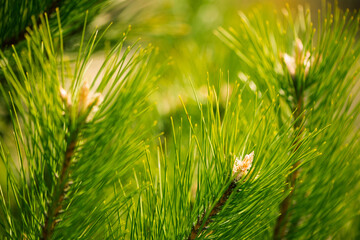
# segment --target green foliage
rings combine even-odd
[[[284,192],[283,185],[293,163],[303,159],[307,161],[320,154],[313,150],[309,150],[310,139],[306,137],[302,139],[302,146],[295,152],[291,154],[291,149],[295,148],[294,142],[299,131],[293,131],[290,124],[279,127],[277,123],[277,113],[280,109],[273,104],[257,103],[256,97],[250,100],[248,104],[243,104],[242,95],[243,90],[237,85],[230,96],[226,99],[227,104],[224,114],[220,114],[218,93],[213,88],[209,88],[208,100],[205,106],[199,103],[200,119],[189,116],[190,133],[184,137],[183,126],[173,127],[173,149],[167,149],[167,143],[160,144],[157,150],[158,168],[155,170],[149,166],[151,161],[149,152],[144,166],[146,174],[141,185],[149,183],[149,187],[143,190],[142,194],[133,198],[133,212],[130,216],[129,221],[131,232],[130,238],[141,239],[190,239],[190,232],[192,228],[200,218],[207,219],[212,211],[219,211],[210,219],[210,223],[200,232],[197,239],[232,239],[240,237],[244,239],[263,239],[271,235],[270,229],[273,221],[277,216],[277,207],[289,192]],[[224,205],[219,209],[215,209],[216,204],[233,181],[232,170],[235,158],[243,156],[251,151],[255,151],[255,158],[250,173],[239,181]]]
[[[76,61],[67,60],[62,51],[62,36],[55,37],[51,34],[48,18],[41,18],[42,26],[33,28],[27,39],[27,48],[18,54],[14,48],[15,70],[8,64],[4,55],[1,65],[10,87],[10,95],[3,91],[11,112],[17,149],[17,156],[11,156],[2,143],[1,158],[6,167],[7,181],[1,199],[1,232],[4,237],[11,239],[46,239],[51,236],[55,239],[70,239],[79,238],[83,239],[103,237],[108,228],[108,224],[114,221],[115,215],[125,198],[113,194],[113,189],[127,173],[128,167],[142,155],[143,145],[141,141],[147,129],[140,119],[147,107],[146,99],[154,79],[150,58],[151,47],[145,49],[128,47],[124,51],[123,46],[126,34],[110,52],[94,79],[83,79],[84,73],[89,64],[90,57],[100,38],[96,31],[87,42],[81,41]],[[92,98],[93,92],[99,92],[104,96],[101,105],[98,98]],[[48,221],[49,237],[43,236]],[[60,91],[60,87],[66,88],[67,93]],[[75,64],[74,70],[70,69],[70,64]],[[88,90],[86,82],[92,86]],[[71,83],[68,88],[65,83]]]
[[[105,1],[101,1],[86,15],[79,46],[63,36],[76,28],[83,11],[91,6],[93,1],[62,1],[59,9],[34,18],[23,45],[12,48],[13,55],[0,51],[2,72],[7,82],[1,86],[2,95],[11,115],[15,151],[11,151],[11,142],[1,143],[0,156],[6,182],[0,185],[0,237],[6,239],[329,239],[355,238],[359,235],[360,158],[359,129],[360,109],[358,84],[360,44],[357,38],[359,34],[359,15],[326,4],[313,25],[310,11],[299,7],[296,13],[288,7],[276,12],[264,6],[240,15],[240,22],[234,18],[233,0],[219,3],[207,0],[197,2],[154,0],[143,6],[143,1],[123,2],[105,12],[117,20],[110,31],[107,25],[87,36],[87,22]],[[27,8],[23,3],[2,9],[4,20],[0,25],[2,45],[29,25],[31,15],[37,15],[58,2],[33,2],[33,7]],[[128,31],[121,32],[130,22],[136,29],[134,35],[145,35],[143,42],[153,41],[160,46],[155,59],[151,45],[143,50],[137,42],[127,46]],[[108,41],[114,44],[99,66],[91,64],[96,48],[107,46]],[[158,86],[161,91],[150,97],[160,70],[159,65],[167,65]],[[224,49],[220,40],[207,35],[220,25],[232,25],[230,29],[219,28],[214,34],[231,48]],[[223,66],[230,70],[226,82],[221,71],[219,79],[212,76]],[[238,181],[235,163],[247,165]],[[148,113],[153,99],[157,101],[157,111]],[[10,13],[24,14],[24,18],[12,19]],[[152,128],[159,121],[161,134]],[[95,76],[88,77],[88,70],[95,69]],[[10,34],[11,25],[18,27]],[[144,6],[154,9],[150,14]]]
[[[16,44],[20,41],[25,39],[24,35],[27,33],[27,28],[40,24],[40,15],[46,13],[49,17],[49,25],[51,25],[51,30],[55,33],[58,31],[56,15],[56,11],[60,11],[62,14],[62,30],[65,32],[70,32],[80,27],[83,20],[83,13],[87,10],[89,10],[89,17],[92,18],[106,2],[105,0],[97,1],[93,0],[89,1],[75,1],[67,0],[63,1],[59,0],[32,0],[28,1],[16,0],[1,0],[0,20],[0,45],[2,50]]]
[[[359,199],[359,158],[360,154],[359,141],[359,130],[356,124],[360,111],[358,100],[354,101],[353,93],[358,97],[359,87],[356,83],[360,70],[358,66],[360,44],[357,38],[359,34],[359,15],[341,11],[337,6],[333,9],[328,5],[319,14],[316,31],[313,27],[309,10],[305,11],[301,7],[294,17],[288,7],[280,12],[272,12],[265,9],[256,9],[247,16],[242,13],[238,31],[231,28],[227,31],[221,28],[217,33],[230,47],[236,51],[244,67],[244,72],[260,91],[264,93],[271,99],[279,94],[282,99],[283,112],[296,111],[300,108],[305,112],[305,126],[313,131],[329,126],[324,132],[312,140],[312,146],[317,148],[323,154],[315,160],[301,168],[298,183],[294,191],[293,204],[289,210],[290,224],[286,234],[290,238],[310,239],[309,238],[325,239],[336,236],[341,228],[355,216],[359,214],[359,207],[356,203]],[[296,72],[291,74],[293,66],[284,58],[286,53],[294,56],[296,63]],[[299,49],[298,37],[303,44],[303,49]]]

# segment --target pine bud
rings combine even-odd
[[[294,78],[296,74],[296,70],[299,68],[303,68],[305,77],[307,76],[310,68],[311,63],[312,65],[313,60],[309,51],[308,50],[305,54],[304,51],[304,47],[302,42],[298,37],[295,41],[295,49],[293,53],[293,57],[285,53],[280,55],[281,58],[285,64],[288,71],[292,78]]]
[[[60,96],[63,101],[67,101],[68,97],[66,90],[64,88],[60,87]]]
[[[86,80],[80,90],[79,94],[78,105],[78,111],[79,115],[86,111],[88,106],[88,101],[90,89],[90,87],[87,81]]]
[[[301,60],[301,58],[303,54],[303,47],[304,49],[302,41],[298,38],[296,38],[295,43],[295,54],[297,58],[297,59]]]
[[[285,53],[284,55],[283,53],[283,60],[289,72],[292,77],[295,76],[296,66],[295,58]]]
[[[89,82],[85,81],[79,92],[77,106],[77,116],[80,117],[85,117],[87,121],[88,119],[92,117],[94,113],[98,110],[98,106],[102,103],[103,99],[103,96],[99,93],[91,93],[90,91],[90,87]],[[66,91],[66,90],[61,87],[60,88],[60,96],[63,101],[66,102],[68,111],[71,113],[72,104],[70,96],[69,97]]]
[[[246,155],[243,160],[238,158],[235,160],[233,168],[233,176],[235,176],[235,181],[239,181],[241,178],[247,174],[252,165],[253,160],[254,156],[254,151],[249,154]]]
[[[64,103],[66,103],[67,107],[70,108],[72,103],[71,104],[71,99],[67,93],[67,92],[64,88],[60,87],[60,96]]]

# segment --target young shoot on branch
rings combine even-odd
[[[358,140],[359,132],[355,119],[359,119],[360,104],[353,95],[359,96],[359,74],[360,44],[358,40],[360,25],[360,16],[358,12],[343,11],[337,5],[333,6],[324,1],[322,8],[313,19],[310,10],[300,6],[295,10],[288,5],[284,8],[274,10],[264,7],[255,8],[247,14],[241,12],[239,25],[231,27],[227,30],[220,28],[216,33],[240,58],[243,73],[251,78],[261,92],[266,94],[269,101],[275,101],[279,108],[277,123],[284,124],[283,119],[292,115],[294,120],[290,128],[298,132],[289,140],[293,146],[289,154],[299,156],[301,161],[293,162],[293,166],[289,172],[284,190],[286,197],[279,206],[279,214],[276,221],[269,228],[273,229],[272,239],[308,239],[312,238],[323,239],[334,238],[342,229],[353,221],[351,208],[360,209],[356,203],[359,197],[349,198],[360,194],[357,182],[360,178],[355,169],[359,166],[359,144]],[[307,130],[317,132],[319,128],[325,130],[316,137],[310,139],[310,145],[317,148],[321,154],[317,154],[316,161],[308,161],[312,158],[301,155],[299,142],[303,142]]]
[[[84,73],[93,52],[104,33],[98,37],[98,31],[93,33],[87,43],[80,41],[78,57],[74,60],[63,54],[62,35],[52,36],[47,16],[41,18],[41,26],[30,29],[27,38],[27,48],[19,55],[14,47],[13,58],[17,65],[11,66],[5,56],[0,52],[2,58],[1,66],[8,84],[10,95],[1,89],[12,115],[18,158],[14,158],[1,144],[1,159],[5,165],[8,180],[5,187],[1,186],[0,210],[0,235],[10,239],[58,239],[121,238],[124,227],[120,213],[128,197],[118,194],[117,189],[128,187],[128,172],[130,167],[142,157],[143,140],[148,132],[144,117],[148,108],[147,98],[156,78],[156,67],[152,66],[151,53],[152,47],[145,48],[130,46],[123,50],[127,33],[111,50],[93,79],[85,79]],[[134,192],[130,187],[127,194]],[[82,39],[86,38],[84,29]],[[68,86],[66,91],[63,86]],[[120,183],[120,179],[126,183]]]

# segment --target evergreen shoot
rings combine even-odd
[[[1,239],[216,239],[355,239],[359,238],[360,208],[360,109],[359,78],[360,70],[359,13],[341,10],[338,6],[324,3],[314,19],[309,9],[300,6],[295,10],[289,7],[274,10],[263,5],[246,12],[240,12],[238,18],[213,31],[219,44],[227,46],[230,53],[198,56],[205,36],[190,42],[173,38],[155,48],[141,39],[134,41],[128,38],[130,29],[122,33],[123,26],[109,30],[111,24],[90,33],[88,23],[107,1],[31,1],[27,3],[6,1],[0,13],[0,41],[1,93],[4,104],[9,111],[13,138],[0,140],[0,235]],[[197,66],[210,67],[219,62],[228,66],[227,78],[220,69],[218,77],[190,72]],[[170,95],[179,95],[175,108],[171,100],[152,93],[167,87]],[[130,19],[138,24],[136,33],[141,33],[141,21],[137,21],[130,1],[118,8],[128,8]],[[178,55],[165,56],[171,44],[187,50]],[[99,58],[98,50],[105,52],[100,65],[93,59]],[[68,33],[76,33],[82,23],[82,32],[73,39]],[[183,87],[175,81],[183,76],[187,78]],[[214,12],[207,4],[203,11]],[[191,89],[191,94],[178,90]],[[167,112],[160,110],[167,105]],[[92,69],[96,74],[87,74]]]
[[[146,101],[153,78],[149,69],[151,48],[127,47],[123,52],[123,46],[126,34],[108,55],[96,76],[92,79],[83,79],[91,55],[103,33],[94,32],[88,42],[80,42],[77,60],[70,62],[62,53],[62,36],[55,38],[51,35],[48,18],[41,18],[42,26],[29,32],[26,49],[19,53],[14,49],[13,57],[16,63],[15,70],[3,60],[2,68],[10,89],[9,93],[3,92],[11,113],[18,156],[14,156],[1,144],[1,158],[5,165],[7,174],[5,192],[1,189],[1,232],[6,239],[82,239],[110,237],[110,228],[126,201],[126,197],[114,194],[114,188],[121,188],[121,178],[127,174],[130,164],[140,158],[143,152],[142,136],[146,132],[141,120],[141,114],[148,108]]]
[[[274,99],[282,109],[282,113],[279,117],[280,122],[284,113],[293,113],[295,118],[300,118],[306,128],[313,132],[326,127],[323,133],[314,138],[311,145],[323,153],[313,161],[299,168],[298,163],[294,163],[294,172],[288,177],[288,187],[292,192],[280,206],[280,213],[275,226],[274,239],[293,238],[308,239],[312,238],[323,239],[335,236],[345,223],[358,215],[359,187],[359,162],[360,153],[359,142],[359,131],[355,120],[359,118],[360,108],[359,102],[354,100],[354,96],[360,96],[357,81],[360,70],[357,63],[359,58],[360,44],[357,38],[359,34],[359,14],[341,11],[337,6],[333,9],[329,3],[318,13],[317,30],[312,22],[309,9],[305,11],[301,5],[294,17],[289,7],[273,12],[263,9],[256,9],[247,16],[241,12],[239,30],[231,29],[225,30],[221,27],[217,33],[238,55],[243,66],[243,74],[249,81],[253,81],[260,92],[266,95],[269,100]],[[294,124],[294,128],[299,128],[298,124]]]

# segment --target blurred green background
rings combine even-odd
[[[158,131],[168,135],[170,125],[169,117],[173,116],[176,121],[180,121],[180,117],[184,115],[178,96],[179,94],[190,109],[194,103],[193,90],[189,82],[193,83],[200,99],[206,96],[206,90],[207,80],[211,85],[219,86],[218,92],[226,93],[224,86],[230,85],[239,80],[240,67],[237,55],[215,36],[214,32],[220,26],[225,28],[236,27],[239,20],[239,11],[247,12],[258,5],[267,5],[269,9],[280,10],[288,4],[295,11],[299,5],[310,8],[315,27],[316,27],[318,9],[322,9],[322,0],[307,1],[299,0],[274,0],[270,1],[262,0],[247,1],[241,0],[136,0],[130,1],[118,0],[109,5],[89,26],[90,32],[97,27],[106,27],[112,21],[113,25],[106,36],[104,44],[110,45],[118,40],[130,24],[132,29],[129,36],[129,44],[139,39],[142,46],[150,43],[158,48],[158,56],[157,61],[166,65],[158,83],[158,88],[152,96],[153,100],[156,104],[156,111],[158,122]],[[338,3],[341,8],[355,10],[360,7],[360,1],[354,0],[345,0]],[[219,81],[219,73],[221,69],[224,73],[223,79]],[[68,46],[70,51],[75,45],[70,42]],[[89,77],[94,73],[89,72]],[[223,91],[219,88],[223,85]],[[92,69],[96,72],[96,67]]]

